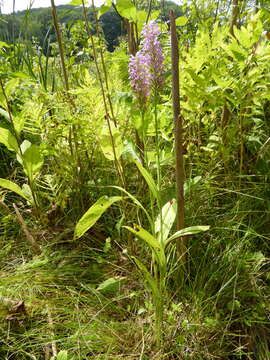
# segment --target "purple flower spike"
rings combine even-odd
[[[135,56],[131,56],[129,66],[129,78],[131,82],[132,89],[136,92],[141,103],[145,103],[150,95],[150,72],[148,66],[149,60],[149,56],[141,51],[138,51]]]
[[[142,43],[142,50],[137,52],[136,56],[131,56],[129,66],[129,77],[133,90],[137,93],[140,103],[145,104],[151,93],[151,89],[158,90],[163,85],[164,79],[164,63],[163,65],[164,58],[160,42],[158,38],[160,34],[159,27],[154,21],[151,21],[145,25],[142,31],[143,38]]]
[[[162,86],[164,79],[163,80],[164,70],[164,63],[163,65],[164,58],[163,53],[160,42],[158,38],[160,31],[158,25],[154,21],[150,21],[149,23],[145,25],[142,31],[143,39],[142,43],[143,47],[142,52],[149,55],[149,61],[148,65],[151,75],[151,81],[152,85],[156,90]]]

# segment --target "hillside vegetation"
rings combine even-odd
[[[232,0],[208,1],[183,1],[181,6],[168,2],[117,0],[113,3],[108,0],[98,9],[82,0],[73,0],[70,5],[55,7],[53,0],[51,9],[37,9],[0,16],[0,360],[121,360],[174,360],[270,360],[270,274],[269,249],[270,231],[270,7],[267,1]]]

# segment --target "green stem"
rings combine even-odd
[[[161,185],[161,167],[160,162],[159,133],[159,125],[157,109],[157,102],[158,96],[156,91],[155,90],[154,103],[154,110],[155,130],[155,142],[156,156],[157,162],[156,160],[157,170],[157,180],[158,196],[157,203],[160,216],[160,228],[161,238],[163,241],[163,229],[162,210],[160,201]]]

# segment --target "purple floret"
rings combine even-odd
[[[152,89],[158,90],[162,86],[164,79],[163,80],[164,72],[164,63],[163,65],[164,58],[160,42],[158,38],[160,31],[157,24],[153,21],[151,21],[145,25],[142,31],[143,38],[142,43],[143,47],[135,56],[131,56],[129,66],[129,78],[131,81],[131,86],[136,93],[141,103],[145,103],[150,95]]]
[[[135,56],[131,56],[129,66],[129,78],[131,82],[132,89],[136,92],[138,96],[140,101],[144,103],[150,95],[150,72],[148,67],[149,59],[148,55],[144,54],[139,50]]]

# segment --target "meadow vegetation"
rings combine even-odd
[[[171,2],[108,0],[99,8],[83,0],[72,0],[67,7],[56,7],[51,0],[51,9],[0,16],[0,360],[132,360],[187,360],[270,360],[270,291],[269,250],[270,178],[270,7],[267,1],[232,0],[228,1],[183,0],[179,6]],[[41,12],[47,13],[43,23],[38,20]]]

